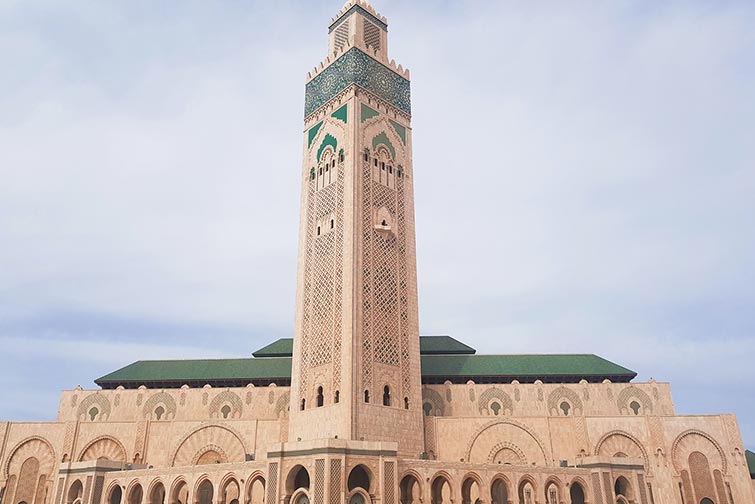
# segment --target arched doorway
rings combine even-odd
[[[401,504],[419,504],[421,497],[421,490],[418,479],[414,475],[410,474],[403,478],[400,484],[400,500]]]
[[[169,502],[169,504],[189,504],[189,489],[188,485],[185,481],[181,480],[180,482],[174,483]]]
[[[545,494],[545,502],[548,504],[560,504],[560,489],[558,485],[554,482],[546,483]]]
[[[225,481],[221,490],[221,504],[239,504],[240,498],[240,488],[238,482],[234,478],[230,478],[226,481]]]
[[[520,482],[518,490],[518,496],[520,504],[535,504],[535,500],[536,490],[534,482],[528,479],[525,479]]]
[[[478,482],[475,478],[470,476],[466,478],[462,484],[462,504],[480,504],[480,486]]]
[[[67,504],[80,504],[82,499],[83,491],[83,486],[80,480],[76,480],[70,485],[66,500]]]
[[[707,498],[704,498],[701,502],[700,504],[714,504],[714,503],[711,499]]]
[[[208,480],[204,480],[197,489],[195,502],[198,504],[212,504],[214,496],[214,488],[212,482]]]
[[[128,504],[141,504],[143,499],[143,490],[141,484],[137,483],[130,489],[128,497]]]
[[[499,477],[494,480],[491,486],[491,504],[508,504],[508,495],[509,495],[507,483],[503,479]]]
[[[165,495],[166,493],[164,485],[160,482],[156,482],[153,486],[150,492],[149,499],[149,504],[165,504]]]
[[[308,491],[310,487],[310,476],[307,470],[304,466],[299,465],[292,468],[286,481],[287,493],[292,496],[297,490],[302,489]],[[293,504],[298,504],[295,500]]]
[[[256,476],[252,481],[249,487],[248,504],[264,504],[265,494],[265,480],[260,476]]]
[[[615,494],[617,498],[624,497],[625,501],[632,501],[633,497],[632,489],[631,485],[625,477],[621,476],[616,479],[614,487]]]
[[[577,482],[573,482],[570,489],[570,494],[571,504],[585,504],[585,495],[584,490],[581,484]]]
[[[108,500],[108,504],[121,504],[122,496],[122,490],[120,485],[115,485],[112,489],[109,495]]]
[[[431,487],[431,504],[450,504],[452,493],[450,484],[444,476],[438,476],[433,481]]]
[[[368,472],[365,467],[361,465],[358,465],[353,468],[348,477],[348,487],[349,492],[354,490],[360,488],[368,492],[370,491],[371,479]]]

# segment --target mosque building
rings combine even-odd
[[[475,349],[449,336],[420,337],[418,317],[410,85],[410,72],[388,57],[388,22],[365,0],[349,0],[330,24],[328,57],[307,75],[304,123],[300,233],[294,338],[275,341],[246,359],[139,361],[96,380],[97,390],[64,390],[55,422],[0,422],[0,504],[754,504],[755,454],[745,451],[735,415],[677,416],[668,383],[634,381],[637,373],[594,355],[478,355]]]

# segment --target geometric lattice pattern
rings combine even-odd
[[[306,219],[307,219],[302,321],[302,344],[300,374],[300,400],[305,399],[312,394],[310,388],[318,385],[311,382],[311,374],[313,369],[327,364],[331,364],[333,391],[338,390],[340,385],[342,322],[343,248],[343,200],[344,182],[343,163],[339,163],[337,169],[336,182],[318,190],[314,181],[309,184]],[[324,221],[328,227],[331,221],[327,216],[333,216],[333,229],[326,233],[317,235],[318,223]]]
[[[341,459],[331,459],[330,464],[330,498],[329,500],[330,504],[340,504],[341,502],[340,496],[341,478]]]
[[[324,493],[325,471],[325,459],[317,459],[315,462],[314,494],[314,504],[324,504]]]

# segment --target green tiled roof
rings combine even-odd
[[[448,380],[458,382],[465,378],[486,381],[510,381],[516,379],[520,381],[534,381],[539,379],[545,382],[574,382],[583,379],[594,382],[609,379],[613,381],[629,381],[635,377],[637,373],[595,355],[587,354],[578,354],[560,355],[553,354],[549,355],[474,355],[422,356],[422,372],[423,382],[434,383]]]
[[[749,450],[746,450],[746,458],[749,469],[750,475],[752,479],[755,479],[755,453]]]
[[[609,379],[615,382],[629,382],[636,376],[634,372],[594,355],[423,355],[421,359],[422,383],[441,383],[449,380],[455,383],[464,383],[470,379],[480,383],[505,383],[516,379],[522,382],[532,382],[537,381],[562,383],[577,382],[583,379],[593,382]],[[245,386],[250,383],[265,385],[272,383],[288,385],[291,379],[291,357],[266,357],[244,359],[194,360],[160,361],[139,361],[96,380],[97,384],[104,388],[111,389],[120,386],[135,388],[144,385],[153,388],[176,388],[185,384],[194,387],[199,387],[209,384],[216,386]]]
[[[256,382],[266,385],[272,382],[283,384],[290,382],[292,365],[291,358],[269,358],[265,359],[233,359],[199,360],[143,361],[138,361],[96,380],[95,383],[105,388],[114,388],[121,385],[130,389],[143,385],[155,388],[161,387],[168,388],[185,384],[201,387],[208,383],[219,386],[238,386]]]
[[[420,336],[420,351],[421,355],[471,355],[476,353],[475,349],[449,336]],[[293,353],[293,338],[282,338],[254,352],[252,355],[257,358],[266,357],[291,357]]]

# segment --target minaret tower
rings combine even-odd
[[[424,450],[418,322],[409,72],[387,57],[387,21],[365,0],[350,0],[331,22],[328,56],[307,77],[306,94],[296,322],[292,378],[289,442],[331,439],[372,442],[398,442],[398,454],[414,459]]]

